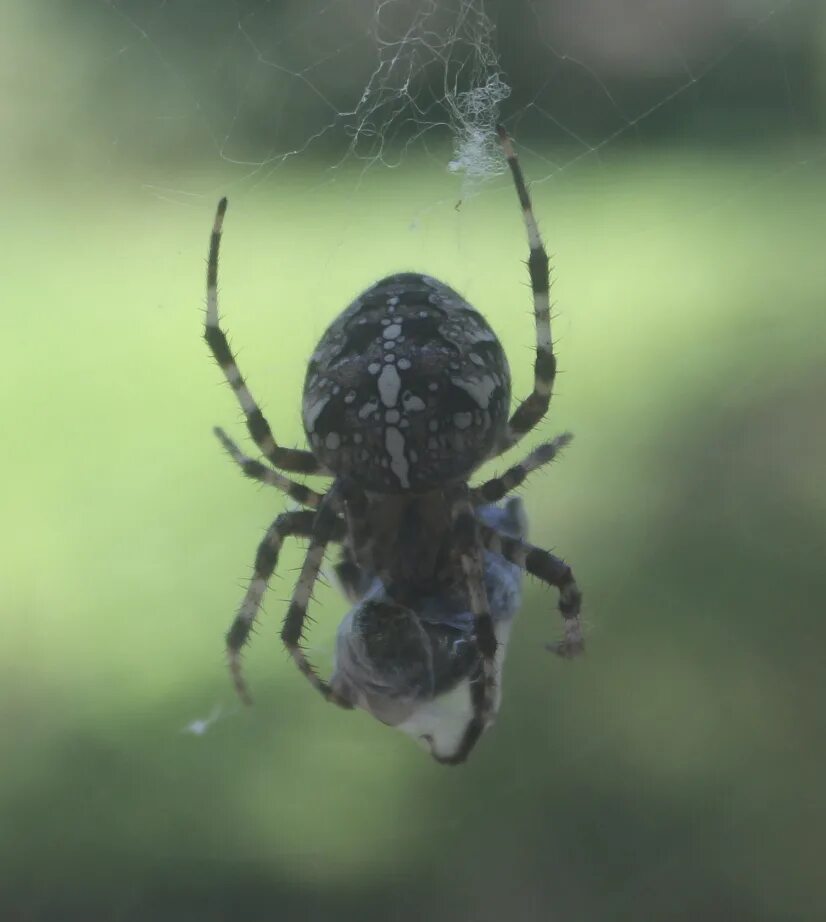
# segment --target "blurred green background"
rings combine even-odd
[[[241,478],[209,433],[215,422],[242,436],[240,414],[200,338],[206,249],[215,200],[230,194],[221,270],[222,308],[242,365],[282,444],[299,444],[302,367],[324,327],[359,289],[393,270],[416,267],[452,283],[488,316],[508,349],[518,395],[530,389],[532,329],[523,230],[507,176],[466,195],[445,166],[451,156],[449,132],[384,152],[398,169],[346,154],[346,122],[303,151],[307,140],[361,93],[376,20],[372,3],[61,3],[7,4],[3,46],[3,402],[0,699],[0,919],[7,920],[509,919],[522,920],[814,920],[824,918],[824,624],[826,525],[826,165],[823,134],[826,16],[820,3],[490,4],[513,97],[502,110],[517,139],[554,265],[559,380],[550,418],[529,444],[570,427],[577,435],[562,461],[523,488],[535,541],[566,556],[585,591],[588,656],[574,664],[555,661],[542,648],[560,632],[553,594],[530,582],[509,653],[501,716],[464,768],[442,769],[394,730],[324,705],[285,658],[277,634],[302,549],[287,547],[245,663],[257,706],[245,712],[233,702],[221,644],[248,575],[257,540],[285,501]],[[317,660],[328,665],[343,599],[320,587],[311,642]],[[426,4],[384,4],[382,28],[408,26]],[[413,98],[430,94],[440,73],[429,64],[418,75]],[[207,733],[190,733],[192,721],[211,718]]]

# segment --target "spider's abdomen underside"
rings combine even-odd
[[[332,473],[350,478],[364,488],[381,493],[424,492],[469,475],[492,452],[507,423],[510,400],[510,372],[501,344],[484,318],[452,288],[426,275],[402,272],[380,280],[364,292],[327,328],[310,360],[303,395],[303,423],[314,454]]]

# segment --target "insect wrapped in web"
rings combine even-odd
[[[355,605],[338,626],[334,670],[330,682],[333,693],[424,744],[438,761],[453,759],[473,714],[471,684],[480,681],[484,661],[474,640],[475,619],[464,594],[408,596],[405,605],[395,600],[378,578],[359,578],[355,583],[347,549],[338,567],[342,588]],[[497,645],[494,671],[495,695],[490,721],[495,717],[501,700],[502,672],[513,621],[521,606],[523,570],[497,553],[485,550],[483,557],[484,582]],[[505,536],[524,540],[528,527],[520,497],[512,497],[502,506],[490,505],[477,508],[479,519]]]
[[[505,563],[525,570],[557,589],[565,634],[552,648],[562,656],[573,656],[584,648],[580,622],[581,595],[569,566],[560,558],[527,542],[521,532],[506,528],[506,509],[496,506],[533,471],[550,462],[571,437],[567,433],[539,446],[500,476],[471,487],[469,479],[482,464],[516,446],[547,414],[556,368],[551,332],[548,261],[517,157],[505,129],[498,132],[519,199],[527,234],[536,341],[532,392],[511,411],[510,370],[505,352],[486,319],[451,287],[427,275],[408,271],[383,278],[358,296],[328,327],[309,360],[304,386],[302,416],[310,451],[280,446],[243,377],[219,321],[216,270],[227,199],[219,203],[211,239],[207,273],[206,341],[238,399],[253,441],[269,464],[246,456],[220,428],[216,435],[247,476],[278,488],[304,508],[279,515],[269,527],[257,550],[253,577],[226,638],[230,670],[239,695],[249,701],[240,660],[285,537],[309,537],[308,549],[282,625],[281,638],[298,668],[325,699],[342,707],[363,706],[391,724],[409,719],[365,691],[366,671],[355,666],[360,643],[387,687],[389,667],[407,669],[403,661],[404,639],[420,627],[438,658],[433,689],[414,687],[415,711],[427,695],[433,701],[464,684],[470,701],[460,727],[444,733],[419,732],[438,760],[452,765],[464,761],[497,712],[502,654],[501,629],[511,621],[510,602],[494,612],[490,596],[509,584]],[[339,634],[339,667],[333,683],[322,678],[308,659],[304,644],[308,604],[329,544],[341,545],[344,557],[337,572],[357,606]],[[320,474],[334,478],[324,494],[291,479],[286,474]],[[436,634],[453,622],[459,647],[444,646]],[[388,653],[397,642],[403,655]]]

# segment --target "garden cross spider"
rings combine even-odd
[[[453,765],[464,760],[495,713],[498,704],[497,611],[492,612],[488,597],[511,585],[502,564],[523,569],[558,589],[565,638],[551,648],[567,658],[584,648],[579,616],[581,597],[570,568],[559,557],[524,542],[524,529],[503,527],[512,507],[495,506],[572,438],[567,433],[538,447],[502,475],[471,488],[466,481],[481,464],[515,446],[547,414],[556,367],[551,335],[548,261],[519,162],[505,129],[497,131],[518,194],[527,233],[536,336],[533,390],[510,415],[510,371],[502,346],[485,319],[455,291],[430,276],[409,272],[387,276],[363,292],[327,328],[310,359],[303,390],[303,422],[311,451],[281,447],[245,383],[218,319],[217,268],[226,198],[218,204],[208,258],[205,338],[242,408],[251,437],[272,467],[244,455],[220,428],[215,433],[246,476],[277,487],[306,509],[281,513],[270,526],[258,548],[251,582],[226,638],[230,670],[239,696],[249,702],[239,656],[248,637],[285,537],[309,537],[308,549],[280,634],[298,668],[325,699],[343,707],[366,706],[340,668],[331,683],[319,677],[302,647],[308,604],[328,543],[342,544],[343,558],[336,569],[347,594],[361,606],[355,612],[361,633],[378,632],[398,664],[412,627],[424,630],[417,615],[426,609],[448,610],[468,612],[467,644],[456,645],[439,668],[468,679],[470,717],[447,749],[422,733],[436,759]],[[323,495],[286,477],[282,472],[333,476],[331,487]]]

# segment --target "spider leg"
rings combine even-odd
[[[294,511],[280,514],[269,527],[256,552],[253,576],[237,614],[226,635],[226,646],[229,666],[234,685],[239,696],[245,703],[250,704],[251,699],[241,671],[240,652],[247,641],[269,580],[275,569],[284,538],[290,536],[307,536],[311,534],[315,513],[308,511]]]
[[[474,627],[475,641],[482,658],[481,670],[471,681],[470,688],[473,716],[468,724],[458,749],[452,756],[445,758],[435,757],[440,761],[455,764],[464,762],[489,722],[496,707],[495,692],[495,663],[497,644],[485,586],[482,553],[479,531],[480,524],[476,518],[465,486],[452,500],[453,535],[456,548],[459,554],[467,588],[470,605],[475,621]]]
[[[571,433],[566,432],[556,437],[549,442],[541,444],[528,455],[522,462],[511,467],[502,475],[491,479],[476,487],[471,488],[470,494],[471,502],[475,505],[494,503],[500,500],[509,493],[521,485],[529,474],[553,460],[562,448],[569,444],[573,437]]]
[[[275,487],[283,492],[296,502],[304,506],[308,506],[314,509],[318,508],[323,496],[302,484],[296,483],[258,461],[243,454],[233,440],[229,438],[219,426],[213,430],[227,452],[249,478]]]
[[[342,547],[341,559],[335,566],[336,577],[341,588],[348,600],[355,603],[362,599],[373,583],[376,575],[364,567],[363,562],[371,559],[373,539],[368,516],[369,504],[367,496],[363,490],[351,481],[345,481],[340,484],[342,497],[346,505],[346,519],[349,529],[348,541]]]
[[[345,544],[342,549],[340,560],[334,566],[337,581],[342,592],[350,603],[355,603],[361,600],[369,588],[372,582],[368,577],[364,570],[358,563],[352,548]]]
[[[210,242],[207,272],[207,305],[204,338],[233,390],[246,418],[247,427],[253,439],[261,451],[275,467],[291,472],[314,473],[321,471],[320,463],[310,451],[278,447],[268,423],[246,385],[219,320],[217,284],[218,259],[223,221],[227,206],[227,199],[223,198],[218,204]]]
[[[558,643],[548,644],[548,649],[563,657],[570,658],[582,652],[585,647],[579,615],[582,596],[571,569],[563,560],[548,552],[523,541],[502,535],[495,529],[480,523],[481,540],[484,547],[520,567],[544,582],[557,588],[560,594],[558,606],[564,621],[564,639]]]
[[[325,699],[346,708],[353,706],[337,696],[326,681],[319,676],[301,646],[309,601],[311,597],[313,587],[318,577],[327,544],[339,534],[344,539],[344,525],[338,514],[339,498],[336,485],[325,496],[314,517],[309,546],[281,631],[281,639],[301,672],[322,695]]]
[[[499,126],[498,133],[501,145],[509,166],[522,210],[529,244],[529,254],[528,265],[533,299],[536,335],[536,356],[534,370],[534,387],[532,393],[520,403],[510,419],[504,434],[497,447],[497,453],[501,453],[514,445],[543,418],[548,409],[556,370],[556,359],[554,355],[551,333],[550,306],[549,260],[533,214],[531,201],[517,156],[509,136],[503,126]]]

